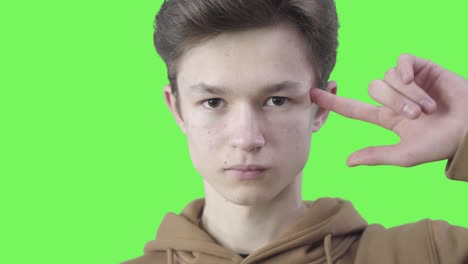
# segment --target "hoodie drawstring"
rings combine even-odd
[[[166,262],[167,264],[171,264],[175,263],[173,261],[173,249],[171,248],[167,248],[166,251],[167,260]]]
[[[327,234],[324,239],[324,244],[325,254],[326,256],[327,264],[333,264],[332,260],[331,251],[331,238],[332,234]]]

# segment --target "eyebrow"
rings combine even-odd
[[[279,83],[273,84],[269,84],[261,88],[261,94],[269,94],[276,93],[281,91],[290,90],[296,91],[298,92],[301,85],[299,82],[287,80]],[[207,93],[215,95],[224,95],[230,90],[220,86],[211,85],[201,82],[190,86],[191,90],[198,93]]]

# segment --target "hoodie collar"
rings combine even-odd
[[[303,201],[307,208],[305,214],[294,224],[288,228],[274,240],[254,252],[244,259],[235,252],[222,246],[201,227],[200,221],[204,206],[206,200],[202,199],[194,200],[184,208],[180,215],[169,213],[165,216],[159,228],[156,239],[148,243],[145,247],[145,252],[162,251],[172,255],[180,251],[193,253],[192,257],[222,263],[252,263],[269,260],[274,263],[274,259],[282,255],[291,255],[295,260],[289,259],[289,264],[303,257],[309,261],[316,259],[326,259],[327,263],[332,263],[332,258],[335,253],[333,249],[342,251],[354,241],[355,234],[363,231],[367,225],[366,221],[362,218],[349,201],[337,198],[321,198],[314,201]],[[195,263],[202,263],[201,261],[191,260]],[[333,248],[331,242],[332,236],[334,240]]]

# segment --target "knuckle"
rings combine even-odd
[[[418,164],[414,161],[416,160],[413,154],[409,152],[407,152],[403,155],[402,156],[400,162],[400,166],[410,168],[408,167],[413,167],[417,165]]]
[[[376,89],[381,85],[382,85],[383,81],[381,80],[374,80],[370,82],[369,87],[369,88]]]
[[[395,110],[396,110],[401,114],[405,114],[405,107],[410,103],[402,101],[404,102],[396,102],[395,105]]]
[[[384,108],[380,107],[379,106],[379,111],[377,111],[374,115],[376,125],[377,124],[384,124],[385,122],[385,115],[383,111]]]
[[[401,167],[407,167],[405,168],[409,167],[408,164],[408,162],[404,160],[401,160],[397,165]]]
[[[434,69],[438,66],[435,62],[428,60],[426,66],[428,69]]]
[[[400,55],[398,59],[399,62],[410,60],[412,57],[412,55],[408,53],[404,53]]]
[[[407,102],[396,100],[395,99],[393,103],[394,109],[394,111],[400,114],[406,114],[404,113],[405,107],[407,104]]]
[[[380,80],[375,80],[371,81],[368,87],[369,87],[368,92],[370,96],[375,96],[378,90],[378,88],[381,84],[382,81]]]
[[[410,167],[410,163],[406,157],[402,156],[397,163],[398,166],[403,167]]]
[[[387,70],[385,74],[385,79],[388,80],[392,79],[394,76],[396,72],[396,68],[392,68],[388,70]]]
[[[416,163],[411,161],[407,161],[404,165],[404,167],[408,168],[416,166]]]

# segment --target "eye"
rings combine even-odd
[[[217,98],[212,98],[210,99],[209,99],[202,101],[202,104],[205,108],[212,109],[216,108],[221,104],[222,100],[223,99]]]
[[[289,100],[288,98],[284,97],[270,97],[267,102],[267,105],[270,106],[281,106],[285,104],[285,102],[288,102]],[[270,101],[273,105],[269,104]]]

